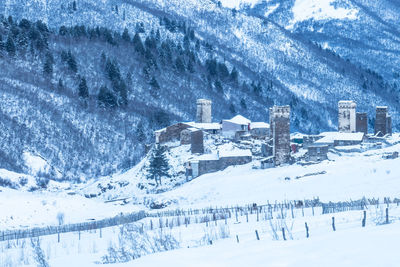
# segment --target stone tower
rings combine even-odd
[[[276,166],[278,166],[289,162],[291,149],[290,148],[290,106],[275,106],[270,109],[270,126],[271,134],[273,142],[273,154]]]
[[[349,133],[353,133],[356,132],[356,103],[353,101],[339,101],[338,106],[338,128],[339,132]]]
[[[363,132],[364,134],[368,134],[368,122],[367,113],[358,113],[357,111],[356,116],[356,132]]]
[[[379,106],[377,107],[376,108],[376,116],[375,121],[374,134],[380,133],[381,136],[383,136],[387,134],[391,134],[391,118],[392,117],[388,116],[388,107],[386,106]]]
[[[197,107],[196,122],[199,123],[211,123],[212,115],[211,117],[212,112],[211,114],[212,107],[211,109],[212,103],[212,101],[210,100],[202,99],[198,99],[197,102]]]

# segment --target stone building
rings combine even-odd
[[[216,172],[224,169],[230,166],[241,165],[249,163],[252,161],[252,155],[250,150],[238,150],[236,151],[228,151],[220,152],[216,154],[205,154],[197,157],[186,164],[186,168],[190,170],[186,172],[191,174],[193,179],[201,175],[208,173]]]
[[[204,135],[202,130],[195,129],[191,131],[191,153],[194,154],[203,154],[204,152]]]
[[[374,132],[375,135],[383,136],[387,134],[391,135],[392,133],[392,123],[391,116],[388,115],[388,107],[386,106],[380,106],[376,107],[376,114]]]
[[[181,138],[181,132],[186,129],[190,128],[193,126],[189,123],[177,123],[160,130],[155,131],[155,142],[156,144],[160,144],[168,142],[180,140]]]
[[[365,134],[361,132],[355,133],[348,133],[328,132],[324,132],[319,135],[324,137],[318,140],[313,144],[318,146],[325,145],[329,146],[331,148],[338,146],[350,146],[357,145],[361,144],[364,140],[365,138]]]
[[[290,150],[291,152],[290,143],[290,106],[275,106],[269,109],[270,115],[270,126],[271,134],[273,141],[273,155],[275,160],[275,164],[278,166],[282,164],[288,163],[290,159]]]
[[[368,122],[367,113],[358,113],[357,111],[356,116],[356,132],[361,132],[365,134],[368,134]]]
[[[251,122],[250,125],[250,133],[253,138],[262,139],[264,139],[269,136],[269,132],[270,128],[269,124],[264,122]]]
[[[311,145],[307,147],[308,150],[306,158],[307,161],[312,161],[316,162],[326,160],[328,159],[327,155],[329,150],[329,146],[327,145]]]
[[[199,123],[211,123],[212,119],[212,101],[210,100],[202,99],[198,99],[197,101],[197,105],[196,122]]]
[[[356,103],[353,101],[339,101],[338,106],[338,128],[339,132],[349,133],[353,133],[356,132]]]
[[[240,115],[238,115],[229,120],[223,120],[222,123],[222,133],[225,137],[229,138],[233,138],[237,139],[238,136],[244,135],[248,133],[250,129],[250,127],[251,121],[248,119]]]
[[[189,129],[185,129],[181,131],[180,136],[180,144],[183,145],[187,145],[191,144],[191,133],[194,128],[187,128]]]
[[[311,146],[317,141],[323,138],[325,136],[317,135],[307,135],[303,137],[303,148],[306,149],[310,146]]]

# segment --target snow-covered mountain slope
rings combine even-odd
[[[268,120],[268,107],[274,104],[289,104],[293,108],[292,129],[308,133],[337,128],[337,101],[341,99],[355,99],[359,110],[368,112],[370,129],[374,123],[375,105],[388,105],[393,116],[393,126],[397,129],[399,116],[398,57],[399,45],[396,24],[399,12],[397,2],[386,0],[377,6],[369,1],[327,1],[298,0],[253,2],[239,10],[228,8],[230,4],[207,0],[180,1],[176,0],[154,0],[134,1],[106,0],[102,1],[84,0],[67,2],[59,0],[39,1],[9,0],[0,2],[0,13],[18,20],[25,18],[45,21],[56,34],[61,26],[83,25],[92,27],[103,26],[121,33],[126,27],[131,34],[141,30],[140,22],[144,25],[143,41],[153,31],[160,30],[162,40],[172,39],[177,50],[184,45],[184,34],[179,28],[179,24],[193,30],[201,48],[195,53],[197,65],[194,74],[183,74],[171,69],[153,69],[148,77],[148,69],[139,56],[130,56],[133,48],[127,45],[111,46],[105,40],[53,36],[48,40],[56,61],[53,81],[41,78],[44,55],[33,58],[20,56],[16,62],[5,57],[0,62],[6,71],[1,72],[3,95],[1,110],[3,129],[13,129],[14,136],[3,130],[3,140],[13,140],[14,146],[3,144],[1,157],[18,172],[24,169],[21,157],[25,147],[29,147],[60,171],[66,178],[93,177],[106,175],[131,166],[143,156],[145,142],[152,142],[151,131],[162,126],[154,121],[167,123],[179,120],[193,120],[195,112],[195,98],[202,97],[213,99],[215,106],[214,119],[219,120],[240,112],[254,120]],[[79,75],[86,77],[90,93],[94,98],[103,84],[109,85],[99,58],[102,52],[117,60],[122,77],[130,76],[131,82],[127,109],[114,112],[100,112],[94,108],[84,109],[76,99]],[[238,83],[222,82],[205,71],[206,61],[212,57],[225,64],[229,72],[235,67],[239,73]],[[71,50],[76,57],[79,68],[77,75],[69,75],[60,59],[61,50]],[[158,99],[150,94],[151,77],[157,77],[161,92]],[[67,94],[46,90],[57,87],[59,77],[64,78]],[[165,17],[175,28],[167,30]],[[2,32],[3,40],[7,39],[9,28]],[[13,110],[12,106],[27,107]],[[190,45],[194,51],[194,40]],[[17,94],[21,88],[25,92]],[[136,129],[144,129],[144,134]]]

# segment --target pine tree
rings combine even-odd
[[[58,90],[60,90],[60,91],[64,89],[64,86],[63,81],[60,77],[58,83],[58,84],[57,88],[58,86]]]
[[[79,97],[84,98],[88,98],[89,96],[89,92],[86,81],[85,77],[82,77],[80,80],[80,82],[78,88],[79,93]]]
[[[246,104],[245,99],[242,98],[240,102],[241,107],[245,110],[247,109],[247,105]]]
[[[134,44],[135,51],[143,55],[145,54],[145,49],[142,41],[139,34],[137,33],[136,33],[133,39],[133,46]]]
[[[154,150],[150,159],[150,164],[148,168],[148,179],[150,179],[155,180],[155,181],[157,185],[161,185],[162,183],[162,178],[165,177],[170,177],[169,173],[168,172],[170,168],[168,161],[168,160],[165,153],[166,151],[164,147],[157,145]]]
[[[214,83],[215,89],[218,91],[216,92],[223,93],[223,88],[221,82],[218,80],[217,79]]]
[[[117,100],[115,96],[106,86],[102,86],[100,89],[98,96],[98,102],[100,107],[108,107],[112,108],[117,106]]]
[[[14,56],[16,51],[16,49],[14,41],[11,35],[12,34],[9,34],[7,39],[6,44],[5,46],[6,50],[10,56]]]
[[[178,72],[182,72],[181,73],[185,72],[185,66],[180,56],[178,56],[175,62],[175,66]]]
[[[150,82],[151,87],[152,87],[150,92],[153,97],[157,97],[159,94],[160,87],[158,82],[154,76],[153,76]]]
[[[78,69],[76,61],[74,57],[71,52],[72,51],[68,51],[67,56],[67,63],[71,71],[73,71],[75,74],[78,70]]]
[[[130,38],[129,32],[127,28],[125,28],[123,33],[122,35],[122,39],[127,42],[130,42],[131,40],[131,36]]]
[[[221,76],[221,79],[223,79],[227,78],[230,74],[228,69],[225,63],[219,63],[218,66],[218,73],[220,78]]]
[[[233,103],[231,103],[229,109],[231,113],[231,114],[235,114],[236,112],[235,105],[234,107]]]
[[[49,52],[47,53],[46,54],[45,61],[43,66],[43,70],[45,74],[50,75],[54,74],[53,73],[53,68],[54,60],[53,55]]]
[[[234,67],[231,72],[230,75],[230,77],[231,81],[236,82],[234,83],[238,82],[238,72],[236,68],[237,67]]]

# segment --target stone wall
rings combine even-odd
[[[183,123],[178,123],[173,125],[172,125],[165,128],[164,130],[156,132],[156,143],[162,144],[163,143],[169,142],[171,141],[180,140],[180,135],[182,131],[193,126]]]
[[[191,153],[193,154],[200,153],[198,154],[203,154],[204,152],[204,135],[202,130],[198,130],[196,131],[192,131],[191,134]]]
[[[307,160],[310,161],[320,161],[328,159],[327,154],[329,150],[329,147],[326,145],[322,146],[310,146],[308,147]]]

